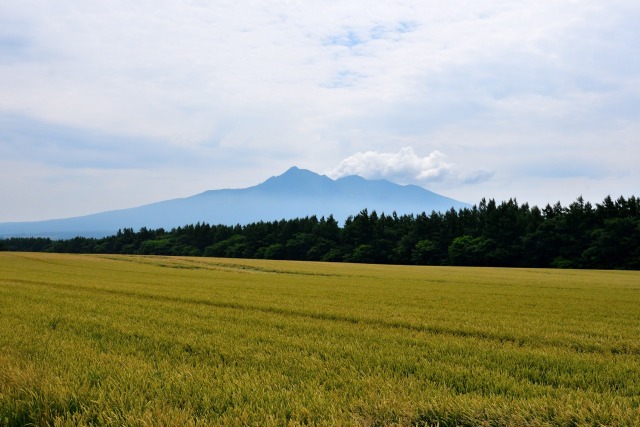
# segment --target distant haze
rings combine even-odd
[[[314,215],[318,217],[333,215],[340,223],[350,215],[356,215],[363,209],[389,214],[415,214],[461,208],[469,205],[412,185],[402,186],[383,180],[369,180],[356,176],[348,176],[335,180],[293,166],[281,176],[273,177],[258,185],[243,189],[212,190],[190,197],[159,202],[135,208],[99,213],[82,217],[36,222],[0,223],[0,237],[21,236],[34,236],[58,238],[68,238],[76,236],[99,237],[115,234],[119,228],[132,228],[137,231],[141,227],[153,229],[162,228],[169,229],[199,222],[230,225],[304,217]]]

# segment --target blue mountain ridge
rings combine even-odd
[[[168,229],[189,224],[202,223],[232,225],[304,217],[314,215],[318,217],[333,215],[341,224],[349,215],[355,215],[364,209],[381,213],[413,214],[469,207],[466,203],[442,196],[415,185],[400,185],[384,180],[368,180],[358,176],[348,176],[334,180],[326,176],[317,174],[308,170],[292,167],[281,175],[272,177],[260,184],[248,188],[211,190],[189,197],[163,201],[132,208],[109,211],[78,217],[29,222],[16,222],[0,223],[0,237],[26,236],[49,237],[56,239],[79,236],[90,237],[102,237],[115,234],[121,228],[131,228],[137,230],[143,227],[151,229],[163,228]]]

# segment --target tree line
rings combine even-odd
[[[232,226],[199,223],[175,228],[171,230],[142,228],[138,231],[128,228],[120,229],[116,235],[97,239],[80,237],[64,240],[52,240],[48,238],[13,238],[0,240],[0,250],[75,253],[199,256],[394,264],[618,269],[640,269],[640,199],[635,196],[614,200],[608,195],[600,204],[592,205],[581,197],[566,207],[558,203],[541,208],[518,203],[515,198],[500,202],[484,199],[472,208],[408,215],[387,214],[364,210],[346,219],[342,226],[332,217],[309,217]]]

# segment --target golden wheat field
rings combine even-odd
[[[200,258],[0,253],[0,426],[38,425],[178,426],[187,425],[469,425],[640,425],[640,272],[389,266]]]

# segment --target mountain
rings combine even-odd
[[[68,238],[76,236],[101,237],[115,234],[120,228],[132,228],[137,231],[141,226],[151,229],[164,228],[168,230],[175,227],[199,222],[230,225],[285,219],[314,215],[327,217],[331,214],[340,222],[364,209],[390,214],[394,211],[400,215],[462,208],[470,205],[437,194],[416,185],[398,185],[385,180],[367,180],[358,176],[349,176],[334,180],[307,170],[292,167],[283,174],[273,177],[258,185],[242,189],[211,190],[190,197],[168,200],[133,208],[103,212],[85,216],[44,221],[0,223],[0,237],[22,236],[33,236],[57,238]]]

